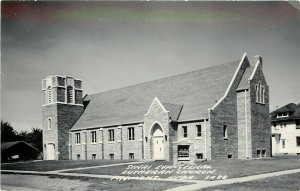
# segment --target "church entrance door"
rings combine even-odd
[[[162,128],[158,128],[154,131],[153,136],[153,159],[158,160],[163,160],[165,159],[164,152],[164,138],[163,133],[161,129]]]
[[[47,160],[55,160],[55,151],[54,144],[48,144],[47,147]]]

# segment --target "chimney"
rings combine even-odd
[[[256,55],[255,57],[254,55],[254,63],[255,65],[258,61],[261,66],[262,67],[263,67],[262,58],[260,55]]]

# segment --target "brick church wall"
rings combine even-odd
[[[57,120],[58,132],[58,148],[60,152],[59,155],[59,160],[65,160],[69,159],[69,147],[68,149],[69,141],[69,131],[72,126],[74,123],[82,113],[83,111],[83,106],[73,105],[61,104],[57,104],[57,116],[58,122]]]
[[[266,151],[266,156],[270,158],[271,150],[271,134],[269,110],[269,88],[267,84],[261,69],[261,67],[258,67],[256,73],[253,78],[250,85],[251,103],[251,108],[252,116],[251,120],[252,126],[252,156],[253,158],[257,158],[257,150],[260,150],[265,149]],[[265,104],[260,103],[256,103],[256,97],[255,86],[259,81],[265,88]]]
[[[246,58],[243,62],[240,69],[237,73],[236,77],[232,84],[232,85],[226,97],[212,110],[210,110],[210,115],[211,139],[211,159],[227,159],[230,154],[232,158],[238,158],[238,141],[237,118],[237,95],[236,90],[243,76],[245,69],[249,66],[249,62]],[[223,133],[223,129],[225,125],[227,129],[227,133],[228,137],[224,139]]]

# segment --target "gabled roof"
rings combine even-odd
[[[81,116],[70,130],[76,130],[97,127],[101,127],[118,125],[142,122],[146,113],[155,97],[157,97],[163,103],[173,103],[165,106],[171,110],[171,117],[178,118],[177,121],[182,121],[208,118],[208,108],[212,107],[225,93],[236,70],[237,70],[240,60],[233,62],[195,71],[177,75],[161,79],[121,88],[87,96],[84,101],[89,101],[89,103]],[[176,116],[178,113],[181,104],[183,105],[179,117]]]
[[[255,67],[251,66],[249,67],[247,67],[241,80],[238,86],[237,90],[244,90],[249,88],[249,84],[248,83],[250,76],[251,78],[251,74],[252,74]]]
[[[37,151],[39,150],[29,144],[26,143],[22,141],[15,141],[13,142],[5,142],[1,143],[1,151],[4,151],[13,147],[19,144],[22,144],[32,148],[33,149]]]
[[[300,104],[298,105],[294,103],[290,103],[270,113],[272,122],[273,121],[283,121],[295,119],[300,119]],[[287,113],[291,114],[287,117],[283,117],[277,118],[277,114],[281,114],[279,113]]]
[[[183,105],[179,105],[167,103],[162,103],[162,104],[165,108],[166,110],[170,112],[169,114],[171,118],[172,121],[178,121],[180,114],[180,113],[182,109]]]

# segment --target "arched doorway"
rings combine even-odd
[[[152,132],[154,133],[152,134],[153,140],[153,159],[158,160],[163,160],[165,159],[164,142],[164,134],[162,129],[160,125],[156,124],[153,127]]]

